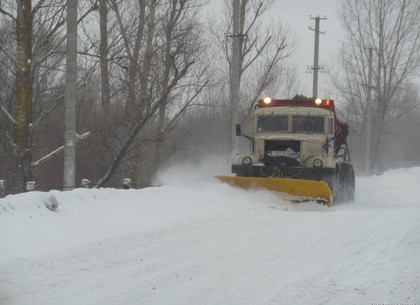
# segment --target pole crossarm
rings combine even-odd
[[[59,147],[53,151],[49,153],[40,159],[34,162],[32,162],[31,166],[34,167],[38,166],[49,159],[54,155],[64,150],[64,145]],[[89,131],[85,133],[84,133],[81,135],[76,134],[76,143],[81,140],[86,138],[91,135],[91,132]]]
[[[16,125],[16,121],[13,117],[4,107],[5,106],[1,106],[1,109],[9,119],[12,123]]]

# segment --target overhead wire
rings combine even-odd
[[[282,11],[287,12],[285,13],[289,14],[302,17],[306,17],[306,18],[310,17],[310,14],[303,14],[298,12],[283,1],[281,0],[279,0],[280,3],[290,11],[284,10]]]

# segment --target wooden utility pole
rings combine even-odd
[[[318,96],[318,70],[323,68],[319,66],[319,34],[325,34],[322,32],[320,32],[320,20],[324,20],[327,19],[326,17],[322,18],[318,16],[314,18],[311,17],[311,19],[315,19],[315,29],[309,28],[309,29],[314,31],[315,33],[314,54],[314,62],[313,67],[309,68],[313,70],[313,98],[317,98]]]
[[[76,93],[77,79],[77,0],[67,0],[67,39],[66,62],[66,75],[65,98],[65,132],[64,155],[63,190],[72,190],[75,186],[75,161],[76,154],[75,150],[76,138],[76,101],[77,97]]]
[[[240,60],[241,56],[241,45],[240,38],[241,40],[240,27],[240,0],[233,0],[232,23],[233,30],[232,37],[232,53],[231,76],[230,82],[231,84],[231,121],[230,146],[231,154],[238,152],[239,148],[239,139],[236,135],[236,126],[239,122],[239,102],[240,80],[240,74],[241,64]]]

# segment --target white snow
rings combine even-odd
[[[379,176],[357,177],[356,202],[339,204],[329,208],[313,203],[293,203],[282,201],[276,194],[263,191],[244,191],[221,184],[211,174],[223,172],[218,162],[209,162],[211,169],[207,170],[208,164],[166,170],[156,181],[157,186],[140,190],[80,189],[64,192],[34,192],[0,198],[0,305],[47,304],[61,305],[172,304],[190,305],[207,304],[242,304],[420,304],[420,168],[394,170]],[[55,196],[59,206],[53,212],[46,207]]]

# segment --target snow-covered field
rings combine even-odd
[[[206,171],[197,166],[189,168],[168,170],[159,177],[160,187],[132,190],[101,189],[97,190],[79,189],[67,192],[27,193],[0,199],[0,305],[62,305],[177,304],[184,305],[259,304],[420,304],[420,168],[394,170],[379,176],[357,177],[356,201],[327,208],[313,203],[294,204],[280,200],[277,195],[263,191],[244,191],[219,183]],[[55,197],[59,205],[55,212],[45,208]]]

